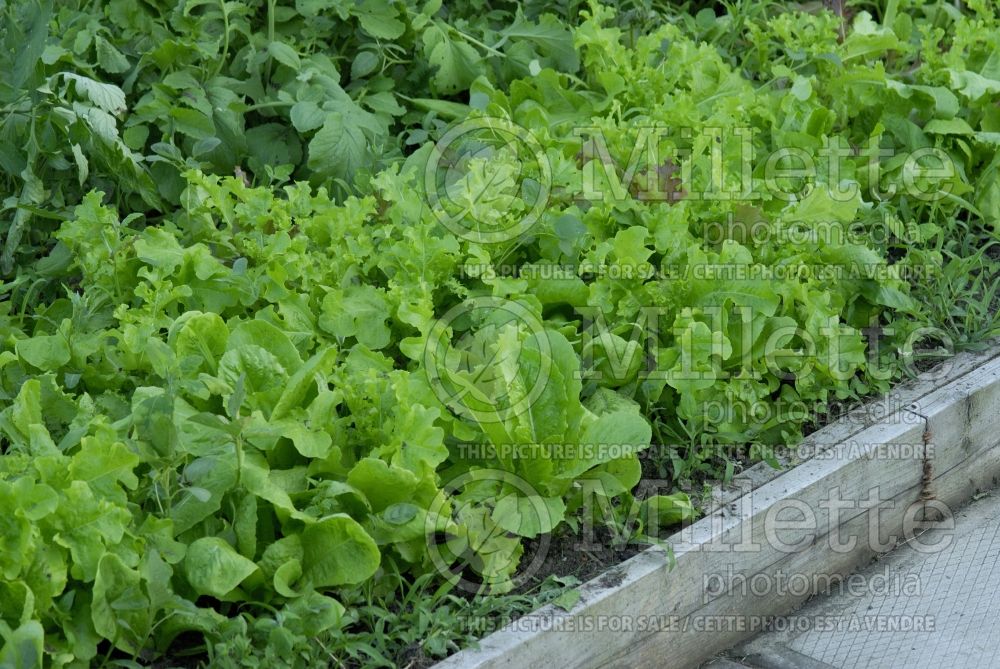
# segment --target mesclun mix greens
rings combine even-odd
[[[837,14],[818,3],[637,3],[613,9],[599,4],[300,0],[48,2],[17,0],[0,9],[0,182],[3,186],[0,328],[0,667],[115,666],[418,666],[474,641],[473,622],[513,615],[554,597],[573,579],[534,579],[548,541],[598,522],[628,540],[649,542],[696,513],[686,492],[799,440],[818,414],[889,387],[925,352],[977,346],[996,333],[994,242],[1000,212],[1000,17],[988,0],[849,2]]]

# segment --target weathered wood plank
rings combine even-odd
[[[1000,444],[980,453],[977,457],[963,462],[949,471],[940,474],[934,483],[941,494],[940,500],[961,500],[957,502],[948,504],[954,511],[969,501],[970,495],[996,488],[1000,483]],[[889,517],[885,521],[886,530],[884,534],[894,533],[901,534],[899,517]],[[839,569],[845,573],[852,572],[850,567],[844,567],[831,560],[824,567],[828,573]],[[779,642],[788,642],[797,633],[793,630],[779,632],[776,637]],[[800,559],[793,564],[783,565],[786,569],[802,569],[809,566]],[[784,613],[792,611],[803,602],[795,600],[786,602]],[[742,648],[737,646],[737,651],[753,652],[755,645],[751,642]],[[863,567],[868,561],[862,559],[858,567]],[[910,494],[919,494],[919,488],[915,488]],[[875,559],[878,555],[873,553],[870,557]],[[896,528],[888,528],[895,523]]]
[[[649,635],[593,666],[631,668],[689,667],[740,642],[760,629],[766,620],[792,611],[811,597],[813,593],[779,592],[754,592],[752,588],[737,587],[687,615],[687,629]],[[830,534],[814,543],[810,549],[787,556],[757,573],[765,575],[774,585],[793,576],[823,583],[837,577],[845,577],[883,552],[872,547],[874,543],[891,544],[894,537],[896,541],[912,541],[921,529],[911,521],[922,519],[922,483],[918,482],[886,502],[892,502],[879,511],[876,542],[861,542],[853,552],[839,552],[830,549]],[[938,500],[954,510],[976,492],[994,487],[1000,479],[1000,444],[996,444],[940,474],[935,482],[941,494]],[[872,511],[867,511],[852,518],[839,527],[840,536],[857,536],[866,534],[872,524]],[[696,628],[710,623],[716,626],[712,631],[702,632]]]
[[[956,463],[972,457],[978,450],[991,446],[1000,433],[1000,359],[990,361],[953,382],[909,404],[907,410],[926,419],[929,444],[929,461],[932,469],[939,468],[946,471]]]

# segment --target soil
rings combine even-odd
[[[594,530],[594,545],[585,545],[580,537],[568,532],[552,537],[546,550],[546,558],[541,565],[526,581],[519,590],[524,591],[530,589],[552,575],[562,577],[571,576],[585,582],[597,576],[612,566],[620,563],[637,554],[647,547],[633,542],[623,545],[617,545],[610,531],[602,526]],[[525,542],[525,553],[521,564],[528,564],[541,545],[539,540],[530,540]]]

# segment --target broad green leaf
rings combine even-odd
[[[963,96],[974,102],[978,101],[985,96],[990,95],[995,96],[1000,94],[1000,80],[992,79],[970,71],[959,71],[949,70],[952,88],[959,90]]]
[[[233,327],[228,339],[228,348],[235,349],[248,345],[254,345],[259,346],[272,354],[286,370],[297,370],[302,364],[302,357],[286,333],[269,322],[259,319],[241,322]]]
[[[74,161],[77,167],[78,184],[82,187],[89,177],[89,163],[79,144],[74,143],[71,146]]]
[[[812,189],[803,200],[791,207],[786,216],[791,221],[806,223],[826,223],[833,222],[848,223],[854,220],[856,216],[861,203],[860,192],[856,191],[850,199],[842,196],[834,197],[834,192],[828,187],[817,187]]]
[[[30,620],[23,623],[20,627],[8,632],[4,631],[5,625],[0,621],[0,633],[3,633],[3,643],[0,649],[0,667],[15,669],[41,669],[44,665],[43,645],[44,641],[44,630],[41,624],[35,620]]]
[[[328,112],[322,127],[317,131],[308,146],[308,167],[319,174],[345,179],[352,179],[354,174],[361,169],[369,158],[368,142],[361,126],[339,111]]]
[[[29,518],[13,510],[21,506],[16,494],[20,491],[13,485],[5,481],[0,481],[0,502],[7,511],[0,519],[0,537],[6,550],[0,554],[0,571],[6,580],[14,581],[28,565],[24,564],[26,555],[30,555],[34,532]]]
[[[130,68],[130,64],[127,58],[113,45],[107,40],[98,35],[95,40],[96,53],[100,67],[106,72],[114,74],[118,74],[126,71]]]
[[[933,119],[924,126],[924,131],[928,133],[940,135],[974,135],[975,131],[967,122],[959,118],[952,119]]]
[[[379,0],[362,0],[356,7],[354,11],[363,29],[374,37],[387,40],[394,40],[402,35],[405,29],[405,24],[399,20],[396,8],[390,3]]]
[[[184,262],[185,254],[175,235],[161,228],[146,228],[141,235],[135,242],[136,256],[151,266],[161,268],[167,272],[171,272]]]
[[[282,42],[273,41],[268,44],[268,51],[278,62],[291,68],[297,70],[301,67],[301,62],[297,53],[291,46]]]
[[[502,31],[503,36],[509,38],[529,40],[537,45],[542,53],[552,58],[555,67],[564,72],[575,72],[579,67],[579,57],[573,45],[573,35],[571,30],[555,16],[551,14],[544,14],[538,18],[538,23],[532,23],[519,16],[512,25]]]
[[[109,553],[101,559],[93,586],[93,599],[91,614],[95,630],[103,637],[113,642],[115,646],[127,652],[137,653],[143,645],[151,629],[153,614],[148,597],[142,586],[140,574],[127,566],[115,555]]]
[[[246,394],[246,403],[250,408],[270,411],[282,393],[287,392],[287,373],[276,357],[262,347],[251,344],[226,352],[221,358],[218,369],[218,377],[234,389],[242,383]]]
[[[224,321],[219,315],[212,313],[188,312],[177,319],[168,339],[179,359],[189,356],[195,356],[206,363],[206,369],[211,372],[215,371],[219,361],[226,350],[229,337],[229,332]]]
[[[315,592],[311,592],[294,600],[286,605],[284,612],[289,619],[290,624],[295,626],[300,633],[308,637],[314,637],[324,632],[340,628],[345,612],[345,607],[332,598]]]
[[[118,485],[120,484],[131,491],[138,487],[139,480],[132,470],[140,463],[140,458],[126,447],[124,443],[119,441],[111,442],[101,436],[83,437],[80,450],[74,455],[69,468],[69,472],[73,479],[88,483],[95,492],[110,499],[119,498],[122,504],[127,500]]]
[[[480,72],[479,56],[473,48],[459,37],[455,41],[441,28],[425,31],[423,36],[429,63],[437,68],[434,78],[435,87],[443,93],[453,93],[468,87]]]
[[[277,593],[285,597],[299,597],[302,593],[293,586],[297,583],[302,576],[302,567],[299,559],[292,559],[281,564],[275,571],[273,579],[274,588]]]
[[[282,123],[266,123],[253,127],[246,131],[245,137],[248,151],[253,159],[264,165],[298,164],[302,156],[302,146],[298,136],[293,129]]]
[[[578,446],[578,457],[565,463],[558,475],[562,478],[574,478],[597,465],[635,453],[649,447],[652,434],[651,426],[637,411],[620,410],[599,415],[586,428],[580,438]]]
[[[500,527],[519,536],[534,538],[541,534],[549,533],[564,520],[566,506],[560,497],[543,497],[538,495],[524,496],[512,493],[504,496],[496,503],[491,517]]]
[[[297,370],[288,381],[271,414],[272,420],[277,420],[286,416],[292,409],[302,406],[307,395],[316,382],[317,375],[326,373],[338,355],[336,347],[328,347],[317,352]]]
[[[319,588],[362,583],[373,575],[380,564],[381,556],[375,543],[359,524],[347,515],[338,514],[306,527],[302,533],[303,559],[303,575],[314,587]]]
[[[204,537],[194,541],[188,548],[184,560],[184,570],[188,581],[197,593],[220,598],[224,597],[257,570],[257,566],[251,561],[241,555],[226,541],[218,537]]]
[[[383,292],[372,286],[362,285],[351,287],[344,291],[333,291],[327,294],[323,301],[319,323],[320,327],[338,337],[356,337],[358,342],[373,350],[381,349],[389,344],[391,333],[385,322],[390,316],[390,306]]]
[[[122,539],[129,524],[132,520],[132,515],[128,509],[98,496],[88,484],[82,481],[73,481],[63,490],[64,500],[55,513],[53,521],[59,532],[53,537],[56,543],[68,549],[72,557],[72,575],[79,580],[89,581],[95,579],[99,562],[106,553],[109,546],[117,545]]]
[[[680,492],[669,495],[656,495],[643,500],[640,507],[640,516],[648,533],[652,534],[662,529],[694,518],[694,510],[688,497],[685,493]]]
[[[373,511],[378,512],[396,503],[411,500],[419,482],[417,476],[408,469],[390,465],[379,459],[368,457],[358,461],[348,474],[347,482],[365,494],[371,504]]]
[[[25,362],[43,371],[56,370],[68,363],[71,357],[71,351],[65,336],[61,334],[38,336],[18,341],[16,347],[17,353]]]
[[[291,561],[297,561],[301,562],[302,552],[301,536],[297,534],[290,535],[277,540],[266,547],[258,561],[258,565],[267,578],[272,578],[280,566]]]
[[[46,39],[49,35],[49,21],[52,15],[52,3],[48,2],[30,3],[18,18],[25,22],[21,25],[17,25],[18,30],[14,35],[18,42],[19,49],[11,55],[14,56],[8,84],[13,90],[17,90],[27,83],[38,67],[43,52],[46,46]]]
[[[330,435],[325,432],[311,429],[297,422],[291,421],[281,422],[282,436],[291,440],[296,450],[303,456],[309,458],[325,458],[331,453],[332,440]]]
[[[41,385],[39,379],[28,379],[21,387],[12,405],[5,413],[9,411],[10,421],[10,427],[1,422],[10,438],[16,441],[26,442],[30,438],[32,426],[41,425],[43,421],[42,416]]]
[[[364,77],[372,73],[378,66],[380,61],[379,57],[375,52],[368,50],[359,51],[352,62],[351,69],[351,76],[356,79]]]
[[[240,480],[247,491],[266,501],[271,503],[279,514],[286,514],[298,520],[311,521],[311,517],[297,510],[288,492],[277,482],[276,473],[269,469],[266,462],[260,456],[254,457],[248,454],[240,471]]]
[[[112,84],[102,83],[88,77],[79,74],[68,72],[61,72],[61,76],[66,80],[73,83],[78,93],[85,96],[99,109],[110,114],[117,114],[126,110],[126,98],[124,92],[118,87]]]
[[[195,139],[200,140],[215,136],[216,130],[211,118],[202,112],[195,109],[177,107],[170,110],[169,115],[174,120],[176,129],[180,132]]]
[[[436,424],[440,414],[438,408],[428,408],[421,405],[413,404],[401,411],[401,415],[397,425],[399,447],[394,454],[391,461],[394,466],[402,467],[416,473],[418,477],[426,477],[448,458],[448,450],[444,442],[445,434],[444,430]]]
[[[236,457],[234,449],[230,446],[224,454],[193,459],[183,470],[183,486],[178,492],[174,503],[169,510],[177,533],[186,531],[220,509],[224,494],[235,486],[237,479]]]
[[[598,482],[595,492],[607,497],[612,497],[631,492],[642,478],[642,465],[639,459],[635,457],[626,457],[612,460],[597,466],[583,474],[579,478]]]
[[[324,123],[326,114],[315,101],[308,100],[304,100],[298,102],[292,106],[290,113],[291,120],[296,129],[300,132],[307,132],[321,127]]]
[[[551,604],[565,611],[570,611],[581,598],[581,594],[580,590],[576,588],[572,588],[563,593],[553,600],[552,600]]]

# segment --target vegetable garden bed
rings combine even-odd
[[[978,491],[995,486],[1000,472],[1000,346],[980,354],[963,354],[814,433],[802,444],[815,455],[789,470],[777,471],[762,462],[746,472],[735,487],[721,493],[717,510],[669,538],[674,564],[661,547],[652,547],[582,586],[580,601],[569,612],[550,605],[483,639],[479,648],[465,650],[434,666],[438,669],[491,669],[503,667],[695,667],[717,653],[756,633],[768,619],[788,613],[815,592],[757,593],[739,586],[759,576],[845,576],[881,552],[864,535],[873,524],[871,507],[865,508],[875,487],[883,509],[876,521],[878,543],[892,536],[912,539],[922,523],[949,522],[948,510],[970,499]],[[778,527],[778,508],[801,505],[816,512],[816,522],[806,527]],[[822,507],[836,490],[841,501],[857,505],[834,517]],[[861,538],[851,550],[835,550],[832,539]],[[878,407],[889,408],[880,419]]]
[[[0,5],[0,563],[0,667],[70,669],[205,664],[215,669],[426,666],[463,648],[494,624],[551,602],[570,612],[522,620],[606,621],[580,635],[500,633],[448,663],[648,663],[663,643],[679,662],[734,635],[622,631],[629,605],[690,618],[748,604],[698,591],[690,581],[728,568],[727,554],[698,548],[758,523],[782,500],[814,501],[823,487],[884,481],[891,499],[934,493],[944,500],[965,462],[947,400],[903,410],[890,395],[888,414],[828,427],[806,441],[829,450],[779,477],[764,465],[839,407],[887,392],[912,372],[914,358],[973,349],[999,334],[1000,20],[992,0],[846,0],[842,2],[525,2],[350,0],[14,0]],[[571,587],[704,511],[711,514],[672,540],[678,571],[667,577],[663,552],[644,551],[577,592]],[[585,529],[613,537],[581,570],[566,568]],[[865,459],[877,440],[919,449],[918,457]],[[808,558],[749,552],[748,574]],[[920,425],[940,418],[941,455],[927,459]],[[964,356],[946,382],[960,385],[989,357]],[[927,378],[904,402],[930,402],[933,383]],[[745,488],[704,491],[734,476]]]

